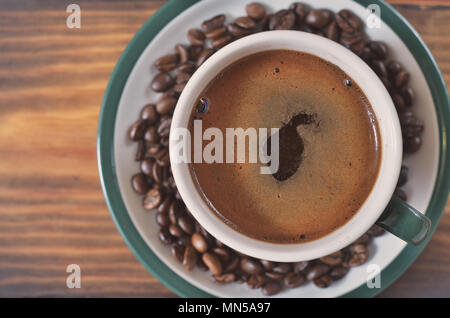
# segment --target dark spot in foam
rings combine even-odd
[[[280,72],[280,69],[279,68],[275,68],[275,72],[278,73]]]

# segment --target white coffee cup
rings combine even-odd
[[[303,261],[322,257],[345,247],[360,237],[383,215],[385,220],[379,224],[403,239],[416,244],[421,242],[429,231],[430,221],[416,210],[397,200],[393,203],[391,199],[396,186],[401,167],[402,153],[402,138],[399,120],[395,108],[388,92],[381,81],[368,65],[355,54],[337,43],[323,37],[299,31],[269,31],[248,36],[234,42],[219,50],[200,66],[188,82],[179,99],[172,118],[171,132],[179,128],[187,128],[192,109],[196,106],[198,97],[215,76],[231,64],[241,58],[261,51],[285,49],[310,53],[338,66],[356,82],[368,99],[378,122],[381,142],[381,161],[379,173],[372,190],[368,197],[357,213],[345,224],[336,230],[316,240],[304,243],[288,244],[280,244],[261,241],[247,236],[229,227],[212,212],[200,194],[191,176],[188,163],[176,163],[173,159],[175,155],[174,142],[171,140],[169,145],[172,173],[179,192],[189,210],[196,219],[208,232],[226,245],[244,254],[262,259],[285,262]],[[399,229],[402,220],[410,222],[413,229],[405,235],[405,229]],[[402,213],[395,212],[395,218],[389,215],[394,209],[400,209]],[[389,204],[392,205],[389,213],[383,213]]]

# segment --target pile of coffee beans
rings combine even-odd
[[[389,59],[389,49],[385,43],[370,40],[364,33],[362,20],[349,10],[342,10],[336,13],[326,9],[314,9],[298,1],[285,10],[269,13],[262,4],[254,2],[246,6],[246,16],[237,17],[233,22],[226,24],[225,15],[217,15],[203,22],[199,28],[187,30],[188,44],[177,44],[173,52],[163,56],[153,63],[159,72],[150,83],[154,92],[163,93],[155,104],[148,104],[143,107],[139,118],[129,130],[129,138],[138,143],[135,160],[140,163],[140,172],[132,177],[131,184],[136,193],[143,195],[143,208],[154,212],[156,221],[160,228],[158,234],[160,241],[170,247],[173,257],[188,270],[195,268],[212,273],[213,280],[220,285],[234,283],[247,284],[250,289],[260,289],[265,296],[273,295],[285,288],[295,288],[311,281],[318,287],[324,288],[345,276],[351,267],[359,266],[367,261],[369,254],[367,246],[373,238],[383,234],[384,230],[375,225],[353,244],[335,253],[312,261],[292,263],[280,263],[252,258],[231,249],[210,235],[192,216],[184,204],[177,190],[171,171],[168,148],[171,118],[179,96],[195,70],[216,51],[230,42],[253,33],[271,30],[296,30],[309,32],[326,37],[341,44],[358,55],[375,71],[390,93],[400,119],[404,145],[404,153],[409,154],[418,151],[422,143],[423,122],[412,113],[416,92],[408,85],[410,76],[400,63]],[[407,201],[406,193],[400,188],[408,181],[408,168],[403,165],[395,194]]]

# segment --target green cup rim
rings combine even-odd
[[[128,246],[147,270],[167,287],[180,296],[185,297],[214,297],[214,296],[190,284],[174,272],[156,256],[140,235],[129,216],[120,192],[115,169],[114,150],[114,131],[116,114],[123,89],[134,66],[143,51],[164,26],[179,14],[200,0],[170,0],[151,16],[137,32],[127,46],[118,61],[113,71],[106,89],[100,111],[97,138],[97,158],[100,182],[106,203],[117,228]],[[378,4],[383,12],[382,19],[403,41],[414,56],[422,71],[430,88],[436,110],[439,128],[440,148],[438,171],[433,193],[426,214],[433,222],[431,232],[434,232],[444,211],[450,189],[450,152],[447,146],[447,137],[450,133],[450,104],[447,87],[435,60],[426,45],[414,29],[404,17],[388,4],[380,0],[352,0],[363,6]],[[373,297],[390,285],[409,267],[420,254],[430,239],[431,235],[423,243],[418,246],[407,245],[402,251],[381,273],[381,288],[372,289],[363,284],[340,297]]]

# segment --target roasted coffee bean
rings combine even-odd
[[[383,235],[385,232],[385,230],[379,226],[375,224],[367,231],[367,235],[368,234],[372,236],[377,237]]]
[[[410,78],[410,76],[408,72],[404,71],[400,71],[400,72],[396,74],[395,81],[395,87],[400,88],[407,84]]]
[[[140,115],[141,119],[146,122],[147,125],[152,125],[156,123],[158,121],[159,117],[157,113],[156,112],[155,105],[153,104],[146,104],[142,109]]]
[[[340,38],[340,43],[348,48],[351,48],[351,46],[359,43],[362,42],[362,34],[358,32],[357,33],[351,34],[349,34],[343,33]]]
[[[171,224],[169,227],[169,233],[173,236],[178,238],[179,237],[183,236],[184,234],[183,230],[177,225],[175,224]]]
[[[241,38],[242,37],[250,34],[251,32],[251,31],[240,27],[237,25],[233,23],[231,23],[227,25],[227,29],[230,34],[237,38]]]
[[[284,276],[285,275],[281,273],[269,272],[265,272],[264,275],[269,278],[273,280],[282,280]]]
[[[266,279],[264,275],[260,274],[256,275],[253,275],[249,276],[247,280],[247,284],[250,289],[256,289],[261,288],[264,284]]]
[[[304,276],[300,273],[290,272],[284,278],[284,285],[288,288],[294,288],[299,286],[305,283],[306,280]]]
[[[405,108],[406,107],[405,102],[402,96],[403,95],[397,94],[399,93],[395,93],[393,94],[392,95],[392,99],[396,108],[398,112],[403,112]]]
[[[348,273],[349,269],[343,266],[338,266],[333,268],[332,268],[328,275],[334,280],[338,280],[342,278]]]
[[[225,35],[219,38],[215,39],[211,42],[211,44],[214,49],[218,49],[223,47],[228,44],[233,40],[232,36],[228,34]]]
[[[218,275],[214,275],[213,278],[215,282],[216,283],[220,285],[226,285],[232,283],[236,280],[236,275],[233,273],[225,273],[227,274]]]
[[[409,136],[411,137],[406,137],[404,143],[404,151],[407,153],[413,153],[417,152],[420,148],[422,144],[422,138],[419,136]]]
[[[248,16],[249,17],[256,20],[260,20],[265,17],[266,13],[266,11],[263,5],[257,2],[253,2],[246,5],[245,9]]]
[[[146,132],[144,136],[145,141],[152,144],[158,143],[160,138],[159,137],[156,127],[152,126],[151,126],[149,127],[148,127]]]
[[[407,200],[407,196],[405,191],[399,188],[396,188],[394,192],[394,194],[402,200],[406,202]]]
[[[223,26],[225,21],[225,15],[221,14],[219,15],[217,15],[210,19],[205,21],[201,24],[201,27],[204,32],[210,32],[214,30]]]
[[[146,210],[152,210],[154,209],[161,203],[162,199],[162,195],[160,189],[156,187],[154,187],[147,192],[143,200],[143,205]]]
[[[133,176],[131,182],[132,182],[132,186],[135,192],[139,194],[145,194],[148,190],[150,186],[145,175],[142,173],[138,173]]]
[[[322,276],[317,278],[313,280],[314,283],[317,287],[322,288],[326,288],[331,285],[332,281],[333,281],[331,277],[328,275],[324,275]]]
[[[364,47],[361,51],[359,55],[367,64],[369,64],[372,54],[370,49],[366,46],[364,46]]]
[[[343,259],[344,256],[342,251],[338,251],[336,252],[331,254],[320,258],[320,261],[327,265],[334,266],[339,264],[342,263]]]
[[[179,237],[176,242],[176,244],[180,245],[181,246],[185,246],[183,247],[190,245],[191,239],[192,238],[188,235],[184,235],[180,237]]]
[[[310,26],[317,29],[320,29],[324,27],[329,24],[332,18],[332,14],[329,10],[319,9],[321,10],[314,9],[309,11],[306,17],[305,22]]]
[[[337,26],[337,23],[334,21],[332,21],[328,26],[326,30],[326,37],[338,43],[340,34],[339,29]]]
[[[164,92],[170,88],[173,84],[173,78],[169,75],[171,74],[164,72],[160,72],[162,73],[157,74],[152,81],[151,85],[152,89],[156,92]]]
[[[152,178],[153,174],[152,173],[153,170],[152,169],[154,161],[154,159],[150,158],[146,158],[140,162],[140,171],[145,175],[148,177]]]
[[[185,248],[183,260],[183,264],[187,270],[191,270],[194,268],[198,261],[198,257],[199,257],[197,252],[192,246],[188,245]]]
[[[205,40],[205,36],[203,32],[201,30],[197,29],[189,29],[187,33],[187,38],[189,42],[190,42],[192,46],[198,46],[202,47],[204,44]]]
[[[157,213],[168,213],[169,208],[173,201],[173,197],[171,195],[167,195],[163,201],[158,207],[157,209]]]
[[[375,58],[379,60],[384,60],[387,58],[388,52],[387,47],[384,43],[377,41],[372,41],[367,44],[368,46],[371,50],[374,55]]]
[[[176,201],[173,201],[169,208],[169,217],[172,224],[177,224],[178,222],[178,218],[182,217],[184,215],[185,211],[183,204],[178,200],[174,200]]]
[[[408,86],[404,86],[401,90],[402,97],[404,98],[405,104],[407,106],[411,106],[413,103],[415,98],[415,94],[413,89],[412,88]]]
[[[347,263],[348,263],[348,266],[353,267],[359,266],[363,264],[367,261],[369,254],[366,245],[362,244],[354,244],[350,246],[351,256]]]
[[[194,231],[194,226],[192,220],[187,216],[183,216],[185,217],[180,217],[178,220],[178,226],[187,234],[192,235]]]
[[[361,29],[362,25],[362,23],[358,16],[354,14],[349,10],[344,9],[344,10],[339,11],[336,16],[336,22],[341,30],[345,33],[353,33],[357,32]]]
[[[330,266],[320,263],[318,263],[308,268],[306,272],[306,279],[310,281],[322,276],[328,273]]]
[[[265,283],[262,289],[263,294],[266,296],[271,296],[280,292],[281,288],[280,284],[276,281],[270,281],[266,283]]]
[[[256,27],[251,31],[255,33],[259,32],[266,31],[269,29],[269,21],[271,16],[265,16],[265,17],[258,21]]]
[[[140,119],[139,119],[130,127],[129,134],[129,138],[134,141],[137,141],[143,138],[144,134],[146,130],[147,126],[146,122]]]
[[[204,253],[202,257],[202,259],[205,264],[214,275],[220,275],[222,272],[222,262],[221,264],[219,257],[212,253]]]
[[[158,232],[158,236],[160,241],[164,244],[166,245],[170,245],[174,240],[174,239],[170,234],[167,228],[165,227],[161,227]]]
[[[256,22],[252,19],[248,17],[239,17],[235,19],[234,23],[240,27],[246,29],[252,29],[256,27]]]
[[[162,137],[166,137],[169,136],[170,129],[171,123],[171,118],[166,118],[168,119],[161,119],[160,123],[157,130],[158,134]]]
[[[163,115],[172,112],[176,105],[177,101],[177,99],[172,97],[163,97],[159,99],[156,105],[156,110],[159,114]]]
[[[163,56],[156,60],[155,65],[157,69],[161,72],[168,72],[172,70],[177,66],[179,59],[178,55],[174,54],[168,54]]]
[[[179,57],[179,60],[182,65],[188,62],[190,57],[188,48],[184,45],[180,44],[177,44],[175,47],[175,51],[176,51]]]
[[[187,63],[181,64],[177,69],[178,72],[182,73],[186,73],[193,74],[195,70],[195,66],[189,62]]]
[[[214,50],[212,49],[204,49],[199,55],[196,61],[196,66],[198,67],[202,65],[214,52]]]
[[[294,13],[292,11],[288,10],[281,10],[276,13],[270,18],[269,23],[269,29],[272,30],[289,30],[293,28],[295,24],[296,17]]]
[[[240,263],[240,258],[235,256],[227,263],[227,264],[224,270],[224,272],[229,272],[233,271],[237,269]]]
[[[273,267],[272,272],[284,274],[286,274],[291,271],[291,265],[288,263],[281,263]]]
[[[164,147],[156,153],[154,157],[155,157],[158,164],[163,167],[167,166],[169,162],[169,153],[168,148]]]
[[[406,184],[408,180],[408,167],[402,165],[398,181],[397,186],[398,187],[400,187]]]
[[[249,274],[254,275],[259,274],[262,270],[262,268],[260,264],[255,260],[245,257],[243,259],[242,257],[240,264],[240,268],[245,272]]]
[[[163,167],[157,164],[153,164],[152,168],[152,172],[153,180],[158,184],[160,184],[163,180],[163,176],[164,170],[163,172]]]
[[[197,251],[201,253],[205,253],[208,249],[208,245],[205,239],[202,235],[198,233],[194,233],[191,238],[191,242],[193,246]]]
[[[181,93],[186,85],[186,83],[182,83],[184,84],[177,84],[173,86],[173,88],[176,92]]]
[[[184,247],[179,245],[173,244],[171,248],[171,253],[174,258],[174,259],[180,263],[184,262],[183,261],[185,249]]]
[[[188,48],[190,49],[189,50],[190,60],[195,61],[197,60],[203,50],[203,46],[192,46]]]
[[[162,227],[165,227],[170,225],[170,220],[167,214],[168,213],[156,213],[156,214],[155,218],[158,225]]]
[[[298,273],[302,272],[308,267],[310,263],[307,261],[300,261],[302,262],[298,262],[294,263],[294,272]]]
[[[372,68],[375,72],[380,78],[387,77],[387,70],[385,64],[382,60],[374,59],[373,61],[372,59],[371,66]]]
[[[271,271],[275,265],[273,262],[266,260],[260,260],[260,262],[262,265],[264,269],[265,270],[267,271]]]
[[[369,233],[365,233],[354,242],[352,243],[355,244],[364,244],[366,245],[370,243],[372,239],[371,235],[367,234]]]
[[[398,62],[392,61],[388,64],[387,68],[390,74],[396,74],[400,72],[402,68],[400,64]]]
[[[228,33],[227,29],[224,25],[223,27],[218,28],[210,32],[205,34],[207,39],[216,39],[222,37]]]
[[[140,161],[144,159],[145,157],[145,153],[146,151],[145,146],[145,142],[143,140],[139,140],[137,150],[135,156],[135,161]]]
[[[217,248],[213,248],[212,251],[225,263],[230,259],[230,254],[225,248],[219,247],[215,247]]]
[[[297,25],[301,25],[304,21],[309,10],[309,7],[305,4],[299,2],[295,2],[290,5],[289,10],[293,11],[295,13],[296,17],[296,23]]]
[[[149,145],[146,151],[147,153],[148,154],[152,156],[154,155],[160,150],[161,146],[159,144],[155,144],[153,145]]]
[[[423,132],[424,126],[423,122],[419,119],[413,115],[414,114],[410,111],[405,111],[401,113],[400,112],[399,117],[402,131],[403,137],[408,138],[406,137],[410,137],[419,136]]]

